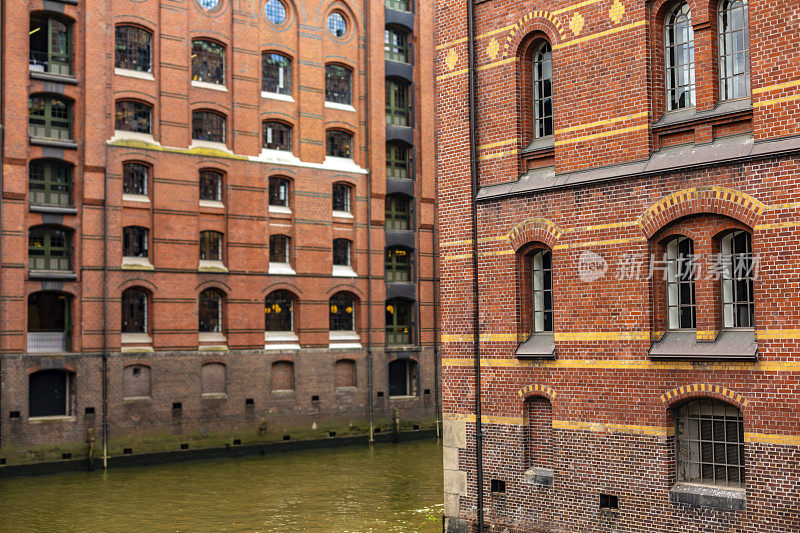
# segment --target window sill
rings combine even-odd
[[[357,110],[351,105],[332,102],[325,101],[325,108],[353,112]]]
[[[227,269],[222,261],[206,260],[200,260],[198,268],[198,271],[202,272],[206,272],[227,273],[229,269]]]
[[[70,271],[54,271],[34,270],[30,270],[29,273],[29,278],[34,279],[66,280],[77,280],[77,273]]]
[[[201,399],[206,400],[226,400],[227,398],[227,393],[202,393],[201,395]]]
[[[667,331],[660,341],[653,343],[648,353],[650,360],[696,360],[703,361],[714,360],[737,361],[756,361],[758,357],[756,338],[754,329],[730,329],[721,331],[713,342],[698,342],[697,337],[697,332],[693,330],[679,330]]]
[[[131,70],[127,69],[115,68],[115,75],[133,78],[150,81],[155,81],[153,74],[149,72],[144,72]]]
[[[220,209],[224,209],[224,205],[223,202],[214,200],[209,200],[199,199],[199,206],[202,207]]]
[[[28,422],[32,424],[37,424],[51,422],[76,422],[77,420],[75,416],[67,415],[57,415],[53,416],[28,417]]]
[[[556,351],[554,337],[554,333],[534,333],[529,336],[527,340],[519,345],[515,352],[515,356],[519,359],[554,359],[556,356]]]
[[[532,467],[524,472],[524,478],[527,482],[546,487],[552,487],[554,479],[554,471],[551,469],[536,467]]]
[[[358,172],[360,173],[365,172],[363,168],[356,164],[352,158],[346,158],[330,156],[326,156],[326,157],[322,164],[323,168],[330,170],[338,170],[346,172]]]
[[[267,99],[277,100],[281,101],[294,103],[295,101],[293,97],[289,95],[285,95],[277,93],[262,91],[261,93],[261,97]]]
[[[61,83],[73,85],[77,85],[79,82],[77,78],[73,75],[57,74],[35,71],[30,71],[30,76],[32,79],[36,79],[44,81]]]
[[[743,113],[752,112],[752,102],[750,97],[741,99],[725,101],[718,103],[714,109],[698,112],[694,107],[667,112],[657,121],[652,126],[654,130],[679,125],[686,125],[738,114]]]
[[[301,160],[294,156],[294,155],[291,151],[263,148],[257,160],[281,162],[301,163]]]
[[[344,394],[357,392],[358,388],[355,386],[345,386],[343,387],[336,387],[335,390],[336,393],[340,393]]]
[[[360,341],[360,336],[354,331],[329,331],[329,349],[358,349],[362,348]]]
[[[291,208],[283,206],[276,206],[270,205],[268,208],[268,212],[271,214],[276,214],[289,215],[293,214]]]
[[[669,491],[670,499],[672,503],[682,504],[694,507],[702,507],[725,511],[737,511],[746,509],[746,490],[742,488],[734,488],[692,483],[676,483]]]
[[[129,257],[123,256],[123,260],[122,262],[121,269],[126,270],[154,270],[154,266],[152,265],[147,257]]]
[[[31,212],[48,213],[67,215],[74,215],[78,213],[78,210],[74,207],[62,207],[58,206],[38,205],[30,205],[29,207]]]
[[[229,92],[225,85],[214,83],[191,80],[191,86],[194,87],[212,90],[223,92]]]
[[[115,130],[114,135],[108,142],[112,142],[124,140],[140,141],[149,144],[158,145],[152,134],[128,131],[126,130]]]
[[[277,263],[269,262],[268,275],[296,275],[296,271],[292,268],[290,264],[286,263]]]
[[[332,215],[333,217],[338,218],[353,219],[354,217],[351,212],[333,210]]]
[[[353,278],[358,277],[357,273],[353,270],[351,266],[333,265],[332,274],[333,277],[348,277]]]
[[[390,395],[389,398],[390,401],[394,400],[398,401],[407,400],[413,400],[418,399],[418,396],[414,395],[393,395],[395,396]]]
[[[221,142],[208,141],[193,139],[188,149],[191,150],[214,150],[223,152],[227,154],[234,154],[225,143]]]
[[[29,137],[29,141],[31,145],[44,146],[62,148],[77,149],[78,147],[77,143],[73,140],[63,140],[39,137]]]
[[[198,336],[199,342],[220,342],[224,343],[228,341],[224,333],[218,332],[199,332]]]
[[[300,348],[298,336],[292,332],[265,332],[265,350],[299,350]]]
[[[149,197],[145,195],[129,194],[123,194],[122,198],[124,202],[125,201],[141,203],[151,203]]]
[[[523,155],[529,155],[551,150],[553,150],[555,145],[555,135],[545,137],[535,138],[520,152]]]
[[[146,333],[121,333],[121,344],[152,344],[152,338]]]
[[[149,403],[153,402],[151,396],[137,396],[133,397],[123,397],[123,404]]]
[[[152,346],[147,346],[138,345],[134,346],[122,346],[120,349],[120,353],[126,354],[145,353],[154,353],[155,351]]]
[[[272,390],[271,393],[274,396],[293,396],[295,395],[295,391],[291,389],[283,389],[279,390]]]

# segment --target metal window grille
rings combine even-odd
[[[192,70],[192,80],[202,82],[225,85],[225,47],[218,43],[206,40],[194,40],[192,43],[192,52],[191,56]]]
[[[410,4],[409,0],[385,0],[385,7],[396,10],[401,11],[410,12]]]
[[[284,207],[289,207],[289,181],[283,178],[273,177],[269,179],[269,205]]]
[[[286,9],[283,3],[279,0],[266,0],[264,7],[265,15],[268,21],[276,25],[282,24],[286,18]]]
[[[345,35],[347,31],[347,24],[345,19],[343,15],[338,11],[334,11],[328,16],[327,21],[327,27],[331,34],[337,37],[341,37]]]
[[[45,291],[31,294],[28,298],[27,353],[61,352],[70,350],[70,342],[71,324],[70,319],[71,301],[68,295],[61,293]]]
[[[207,289],[200,294],[199,301],[199,332],[222,332],[223,314],[223,306],[222,295],[218,292],[211,289]]]
[[[68,206],[72,204],[71,195],[72,173],[72,167],[59,161],[49,160],[37,160],[31,162],[29,166],[29,198],[31,205],[43,205]]]
[[[148,195],[148,167],[138,163],[125,163],[123,166],[123,190],[124,194],[143,195]]]
[[[407,249],[398,247],[392,247],[385,250],[385,278],[386,282],[407,282],[411,280],[411,267],[413,255],[411,251]]]
[[[289,332],[293,331],[293,307],[294,299],[292,294],[287,291],[280,290],[270,293],[265,300],[265,331],[272,332]]]
[[[346,132],[337,130],[331,130],[326,133],[326,155],[336,157],[352,159],[352,151],[353,139],[352,135]]]
[[[747,0],[722,0],[719,5],[718,21],[719,43],[718,47],[719,55],[720,93],[721,100],[743,98],[750,95],[750,67],[748,17],[748,7]]]
[[[739,487],[744,486],[745,476],[743,418],[740,411],[735,407],[719,400],[707,398],[688,402],[676,409],[676,461],[679,481]]]
[[[71,267],[70,235],[68,231],[57,227],[47,226],[37,226],[29,229],[29,270],[69,271]]]
[[[146,30],[133,26],[117,26],[115,32],[115,68],[124,69],[142,72],[152,72],[152,34]]]
[[[409,84],[395,80],[386,80],[385,87],[385,110],[386,122],[388,125],[403,126],[408,126],[410,116],[409,93]]]
[[[213,10],[218,7],[220,0],[197,0],[200,7],[208,11]]]
[[[725,327],[749,328],[754,327],[754,298],[753,289],[756,266],[752,252],[751,234],[739,230],[730,233],[721,239],[721,258],[723,263],[722,274],[723,314]]]
[[[290,238],[283,235],[271,235],[269,239],[270,262],[275,263],[290,263]]]
[[[332,200],[332,209],[335,211],[351,212],[351,187],[345,184],[337,183],[333,185]]]
[[[204,170],[200,172],[199,179],[199,196],[201,200],[222,201],[222,184],[223,178],[220,172],[209,170]]]
[[[548,250],[541,250],[533,254],[531,259],[532,293],[534,328],[534,332],[552,332],[554,328],[553,297],[552,272],[552,253]]]
[[[148,295],[144,290],[137,288],[131,288],[124,291],[122,295],[122,314],[121,333],[147,333],[148,329]]]
[[[200,260],[218,261],[222,261],[222,234],[215,231],[202,231],[200,234],[199,246],[200,250]]]
[[[286,95],[291,95],[291,59],[283,55],[276,53],[268,52],[262,54],[262,91]]]
[[[147,104],[138,101],[130,100],[124,100],[116,102],[115,125],[115,129],[119,130],[150,134],[152,133],[152,107]]]
[[[128,226],[123,229],[123,256],[128,257],[140,257],[144,258],[148,257],[148,229],[143,227],[135,226]]]
[[[348,293],[340,292],[332,296],[329,301],[330,312],[329,317],[329,326],[331,331],[354,331],[354,323],[355,301],[352,295]]]
[[[72,102],[54,97],[42,95],[34,95],[29,100],[29,133],[31,137],[59,140],[72,140],[72,135],[71,127],[72,123]]]
[[[691,239],[684,237],[676,237],[669,241],[666,246],[667,280],[668,321],[670,329],[692,329],[696,327],[695,282],[696,267],[693,243]]]
[[[342,266],[351,266],[351,241],[347,239],[333,239],[333,265]]]
[[[385,316],[386,318],[386,344],[411,344],[413,335],[413,302],[402,299],[391,299],[386,302]]]
[[[267,149],[287,151],[292,151],[292,126],[283,123],[274,121],[265,121],[262,125],[262,147]]]
[[[386,145],[386,172],[387,178],[402,179],[408,179],[411,177],[409,172],[410,150],[408,147],[395,143],[390,143]]]
[[[534,124],[535,136],[539,138],[553,135],[553,105],[552,82],[553,75],[552,70],[552,53],[550,44],[544,40],[536,49],[533,55],[532,66]]]
[[[221,143],[225,143],[225,117],[220,114],[208,111],[197,111],[192,113],[192,138],[197,140]]]
[[[405,63],[409,63],[409,33],[396,28],[385,28],[385,59]]]
[[[56,18],[39,16],[31,16],[29,35],[30,54],[29,67],[30,72],[45,72],[58,75],[72,75],[72,38],[71,25]]]
[[[685,2],[680,2],[667,16],[665,26],[665,50],[666,92],[667,110],[673,110],[695,106],[694,36],[691,20],[691,13],[689,5]]]
[[[326,82],[325,97],[328,102],[352,105],[352,71],[345,66],[333,64],[325,65],[325,74]]]
[[[403,231],[411,229],[411,200],[407,197],[396,195],[389,195],[385,201],[385,226],[388,230]]]

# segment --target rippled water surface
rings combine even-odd
[[[414,442],[281,453],[264,456],[187,462],[157,466],[114,469],[105,474],[101,472],[18,478],[0,481],[0,529],[3,533],[20,532],[187,532],[204,531],[283,532],[441,532],[442,494],[442,457],[440,445],[433,441]]]

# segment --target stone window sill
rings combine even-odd
[[[208,260],[200,260],[198,268],[198,271],[205,272],[214,272],[227,273],[229,269],[227,269],[222,261]]]
[[[325,107],[331,109],[354,112],[357,110],[351,105],[325,101]]]
[[[150,72],[144,72],[132,70],[127,69],[115,68],[115,75],[133,78],[150,81],[155,81],[153,74]]]
[[[519,345],[515,352],[515,356],[519,359],[554,359],[556,356],[556,351],[554,337],[554,333],[534,333],[529,336],[527,340]]]
[[[279,100],[281,101],[294,103],[295,101],[293,97],[289,95],[286,95],[277,93],[262,91],[261,93],[261,97],[267,99]]]
[[[75,416],[67,415],[57,415],[55,416],[51,416],[31,417],[28,419],[29,423],[34,424],[52,422],[76,422],[77,420]]]
[[[211,208],[224,209],[224,203],[220,201],[200,199],[199,202],[199,206],[202,207]]]
[[[352,278],[357,277],[357,273],[353,270],[351,266],[341,265],[333,265],[332,272],[332,277],[350,277]]]
[[[30,76],[32,79],[36,79],[44,81],[61,83],[73,85],[77,85],[79,82],[77,78],[73,75],[59,74],[55,74],[43,72],[34,71],[30,71]]]
[[[333,212],[332,210],[332,216],[338,218],[352,219],[354,218],[351,212],[341,211],[334,210]]]
[[[137,396],[133,397],[123,397],[123,404],[147,403],[152,402],[152,396]]]
[[[226,400],[227,398],[227,394],[225,393],[203,393],[202,395],[201,393],[201,398],[205,400]]]
[[[131,194],[126,194],[124,193],[122,197],[123,201],[135,202],[142,203],[151,203],[149,197],[145,195]]]
[[[77,274],[72,271],[52,271],[34,270],[29,271],[29,279],[45,279],[64,280],[68,280],[73,281],[77,279]]]
[[[696,507],[702,507],[726,511],[737,511],[746,509],[746,490],[742,488],[734,488],[691,483],[676,483],[669,491],[671,502]]]
[[[194,87],[212,90],[223,92],[229,92],[225,85],[214,83],[205,82],[192,80],[191,82],[191,86]]]
[[[271,275],[296,275],[296,271],[292,268],[290,264],[286,263],[274,263],[269,263],[268,274]]]
[[[75,140],[62,140],[39,137],[29,137],[29,142],[33,145],[54,147],[61,148],[77,149],[78,146]]]
[[[651,360],[700,360],[756,361],[758,354],[754,329],[730,329],[721,331],[712,342],[702,342],[697,340],[697,332],[693,330],[679,330],[667,331],[662,338],[651,346],[648,355]]]
[[[278,206],[270,205],[267,211],[271,214],[291,215],[292,213],[291,208],[284,206]]]
[[[207,141],[197,139],[193,139],[189,147],[189,150],[214,150],[223,152],[229,154],[233,154],[226,144],[221,142]]]
[[[154,266],[152,265],[147,257],[133,257],[123,256],[123,259],[121,267],[124,270],[154,270]]]
[[[69,206],[60,206],[38,205],[29,205],[30,212],[49,213],[65,215],[74,215],[78,213],[77,207]]]
[[[299,350],[300,348],[298,336],[292,332],[265,332],[265,350]]]

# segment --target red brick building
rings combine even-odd
[[[433,426],[438,399],[434,328],[435,290],[434,228],[433,61],[433,12],[409,0],[376,2],[261,0],[112,0],[28,0],[2,3],[2,216],[0,458],[5,465],[86,456],[89,433],[94,433],[97,455],[106,435],[109,455],[320,437],[370,434],[388,426],[396,408],[404,428]]]
[[[800,531],[800,314],[798,310],[800,238],[800,3],[751,0],[587,0],[533,1],[438,2],[436,62],[441,270],[445,505],[448,531],[472,531],[480,521],[498,531]]]

